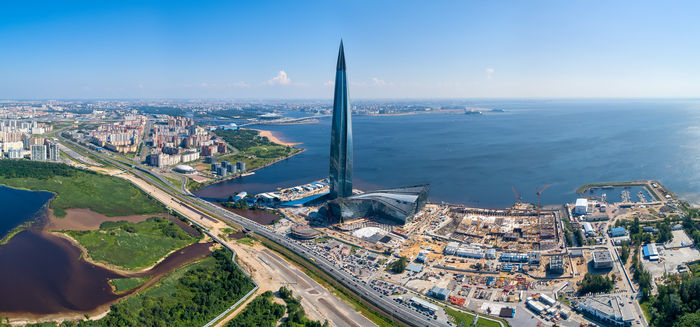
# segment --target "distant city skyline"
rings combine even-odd
[[[344,38],[346,55],[355,67],[348,76],[349,93],[353,99],[394,98],[592,98],[697,97],[700,90],[700,68],[698,64],[700,25],[695,17],[700,5],[693,1],[660,2],[620,1],[612,3],[578,1],[486,2],[351,1],[345,2],[212,2],[134,1],[106,2],[77,1],[61,2],[0,3],[0,90],[0,99],[150,99],[161,98],[330,99],[333,89],[333,70],[338,41]]]

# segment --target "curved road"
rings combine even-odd
[[[368,286],[355,277],[346,272],[327,259],[327,258],[312,251],[304,245],[286,236],[272,231],[266,227],[253,221],[224,209],[196,196],[188,194],[182,194],[182,190],[174,186],[167,180],[154,176],[172,188],[163,190],[185,203],[203,208],[215,214],[240,226],[269,239],[302,257],[310,259],[321,269],[361,297],[378,307],[391,317],[412,326],[424,326],[429,327],[436,326],[443,327],[452,326],[446,322],[434,320],[394,301]],[[99,153],[77,143],[62,138],[63,141],[79,147],[113,164],[138,176],[146,181],[150,180],[142,173],[151,173],[135,164],[126,162],[121,159]],[[160,185],[153,185],[162,189]],[[174,193],[175,189],[178,194]]]

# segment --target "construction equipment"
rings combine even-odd
[[[537,206],[538,216],[541,208],[540,203],[541,194],[552,184],[547,184],[541,189],[536,191],[537,199]]]
[[[552,184],[547,184],[542,188],[536,191],[537,199],[537,225],[538,229],[542,229],[541,216],[541,204],[540,200],[541,198],[541,194]]]
[[[518,194],[515,189],[513,185],[511,185],[511,188],[517,200],[517,203],[521,203],[522,201],[522,193]]]

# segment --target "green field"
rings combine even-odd
[[[301,151],[300,149],[288,146],[279,145],[264,137],[259,136],[259,132],[255,130],[248,130],[244,129],[234,130],[223,130],[219,129],[214,132],[216,135],[220,136],[230,145],[239,150],[238,154],[225,157],[229,161],[245,161],[247,170],[252,170],[289,156]]]
[[[114,287],[114,292],[117,293],[124,292],[133,289],[142,285],[151,278],[132,277],[134,278],[126,278],[112,279],[108,282]]]
[[[456,325],[459,326],[472,326],[473,321],[476,315],[455,310],[450,308],[446,308],[447,314],[453,318]],[[490,320],[484,319],[480,317],[477,322],[476,327],[499,327],[501,326],[498,322]]]
[[[109,216],[116,216],[157,213],[166,211],[162,205],[128,182],[122,179],[75,168],[64,164],[21,160],[0,160],[0,184],[23,189],[48,191],[56,194],[55,198],[51,200],[50,207],[56,217],[65,217],[67,208],[88,208],[96,212]]]
[[[140,269],[151,266],[168,253],[174,250],[185,246],[194,243],[197,239],[187,233],[174,223],[165,218],[153,217],[138,223],[133,223],[124,221],[116,222],[105,222],[101,225],[99,230],[91,231],[63,231],[79,242],[88,252],[88,256],[93,260],[132,270]]]
[[[237,243],[246,245],[250,246],[254,246],[255,244],[255,240],[252,238],[248,236],[246,236],[236,240]]]

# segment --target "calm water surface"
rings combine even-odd
[[[0,206],[1,210],[0,217],[0,239],[9,231],[28,220],[35,218],[43,212],[44,205],[54,196],[51,192],[31,191],[16,189],[0,185]]]
[[[695,203],[700,202],[700,100],[557,100],[479,101],[473,105],[507,110],[503,113],[492,113],[479,116],[456,114],[428,114],[380,117],[353,116],[354,156],[354,186],[367,190],[424,183],[431,183],[431,200],[491,207],[507,207],[515,201],[511,185],[523,194],[524,200],[536,203],[535,188],[553,184],[543,193],[542,200],[546,205],[574,201],[575,189],[582,184],[592,182],[658,179],[673,191]],[[256,193],[309,182],[328,176],[330,120],[324,117],[319,123],[306,125],[257,126],[281,133],[286,140],[303,143],[307,151],[290,159],[261,170],[254,175],[209,186],[197,193],[204,197],[222,199],[237,191]]]

